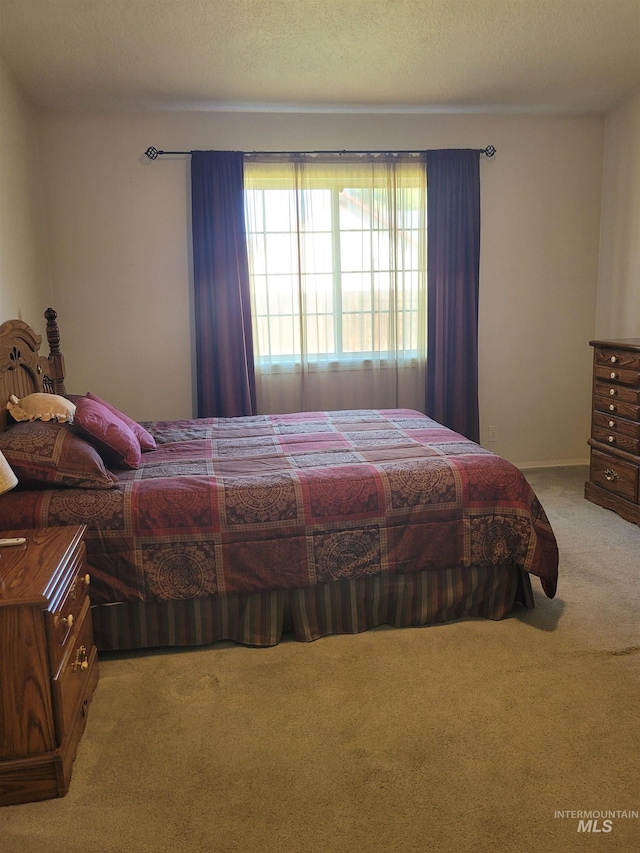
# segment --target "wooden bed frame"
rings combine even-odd
[[[529,574],[516,566],[506,565],[482,575],[479,582],[476,567],[421,571],[411,574],[383,574],[332,582],[309,588],[226,595],[214,595],[182,600],[103,604],[92,606],[95,643],[100,651],[201,645],[229,639],[253,646],[270,646],[279,642],[283,632],[292,631],[295,639],[306,642],[331,634],[360,632],[381,625],[400,627],[431,625],[471,617],[502,619],[509,615],[516,601],[531,609],[534,603]],[[10,320],[0,325],[0,433],[8,428],[6,405],[12,393],[19,398],[35,392],[65,394],[65,369],[56,312],[50,307],[45,313],[49,356],[40,355],[41,338],[23,320]],[[469,582],[476,591],[482,584],[491,591],[489,597],[471,601]]]
[[[44,314],[47,321],[46,334],[49,347],[49,356],[40,356],[42,336],[36,334],[31,327],[21,320],[10,320],[0,325],[0,432],[7,428],[8,415],[6,405],[11,395],[21,398],[31,393],[42,392],[65,394],[65,372],[64,359],[60,350],[60,334],[57,322],[57,312],[50,307]]]

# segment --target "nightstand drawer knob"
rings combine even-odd
[[[608,438],[608,442],[611,443],[615,443],[615,438],[613,435],[609,435]]]
[[[613,420],[609,420],[608,424],[610,428],[614,428],[616,424],[617,423]]]
[[[611,469],[605,469],[603,472],[605,479],[610,482],[617,480],[619,476],[616,472]]]
[[[610,396],[616,396],[617,392],[618,391],[614,388],[611,388],[609,391]]]
[[[71,667],[76,671],[85,671],[89,668],[89,663],[87,657],[87,651],[86,646],[82,645],[76,650],[76,658]]]
[[[614,412],[616,411],[616,407],[614,404],[610,404],[609,406],[609,410],[612,412]]]
[[[612,371],[610,375],[610,378],[613,380],[617,378],[617,376],[619,375]]]
[[[65,625],[70,629],[71,629],[74,623],[74,619],[73,614],[69,614],[68,616],[64,617],[62,617],[61,622]]]
[[[616,356],[614,355],[612,355],[610,359],[611,363],[613,364],[617,363],[618,360]]]

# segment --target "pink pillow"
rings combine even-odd
[[[137,438],[129,427],[117,416],[99,402],[88,397],[82,397],[77,400],[74,427],[76,431],[96,448],[108,466],[116,468],[138,468],[141,460],[141,448]]]
[[[156,449],[156,442],[152,435],[140,424],[132,419],[124,413],[102,399],[88,391],[86,396],[90,399],[98,402],[123,421],[137,437],[142,451],[150,451]]]
[[[105,469],[103,461],[96,449],[73,432],[71,425],[37,420],[18,423],[0,434],[0,448],[22,485],[57,485],[69,488],[96,489],[112,489],[118,485],[117,477]]]

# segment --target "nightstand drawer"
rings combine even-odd
[[[59,743],[63,743],[65,737],[72,727],[83,697],[92,669],[95,664],[96,650],[94,646],[89,599],[84,597],[84,606],[67,644],[66,653],[59,671],[53,679],[53,693],[56,728]]]
[[[60,590],[54,609],[48,612],[46,618],[51,672],[55,674],[58,669],[66,650],[67,644],[79,619],[88,597],[87,592],[90,580],[85,558],[84,542],[81,551],[75,559],[72,572],[66,581],[65,588]]]
[[[638,467],[621,459],[591,450],[591,469],[590,478],[593,483],[633,502],[637,502],[638,484]]]

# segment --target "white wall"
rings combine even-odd
[[[640,337],[640,90],[635,95],[607,116],[605,134],[604,176],[601,229],[601,246],[596,326],[596,336],[602,338]]]
[[[372,115],[185,113],[142,114],[42,113],[39,125],[55,307],[59,314],[71,392],[93,390],[140,419],[189,417],[193,413],[188,157],[162,158],[150,163],[142,154],[150,144],[165,150],[217,149],[268,150],[470,147],[497,146],[495,159],[482,161],[482,238],[480,317],[480,396],[482,441],[486,443],[488,424],[497,425],[499,440],[489,447],[517,464],[586,461],[589,430],[591,352],[587,344],[594,331],[597,277],[604,119],[596,116]]]
[[[47,264],[36,124],[34,114],[16,86],[4,63],[0,60],[0,323],[13,318],[23,319],[42,334],[45,326],[43,314],[51,298],[51,292]]]

